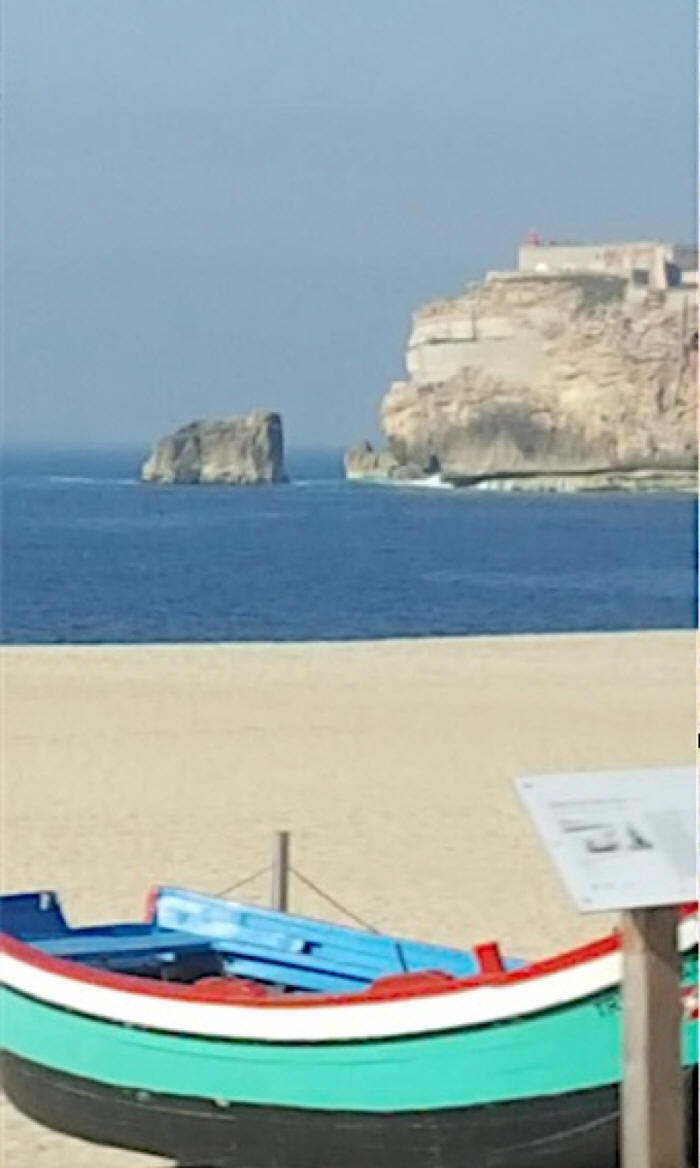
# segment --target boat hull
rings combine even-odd
[[[12,1055],[3,1056],[3,1086],[10,1101],[26,1115],[51,1128],[82,1139],[166,1157],[187,1168],[328,1168],[355,1168],[364,1162],[375,1168],[527,1168],[553,1168],[564,1163],[570,1168],[616,1168],[618,1161],[618,1090],[609,1087],[484,1106],[398,1113],[334,1112],[259,1105],[221,1105],[199,1098],[183,1098],[115,1087],[59,1072]],[[697,1163],[697,1147],[692,1145],[697,1128],[697,1071],[686,1073],[689,1163]]]
[[[623,1069],[619,941],[615,936],[523,970],[436,987],[397,979],[376,995],[254,1000],[222,998],[208,986],[171,986],[147,978],[123,977],[42,954],[23,942],[5,937],[0,962],[3,987],[0,1000],[7,1094],[21,1111],[48,1127],[94,1142],[158,1154],[189,1168],[356,1168],[365,1161],[374,1168],[485,1168],[617,1168],[618,1086]],[[692,1067],[697,1066],[697,961],[695,921],[687,917],[678,928],[684,990],[681,1053],[689,1084],[688,1132],[696,1131]]]

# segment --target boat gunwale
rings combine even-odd
[[[247,996],[245,984],[241,988],[240,997],[236,995],[235,979],[231,981],[230,992],[223,1000],[220,992],[210,987],[157,981],[138,976],[83,965],[73,959],[45,954],[29,941],[23,941],[0,930],[0,957],[7,956],[15,961],[69,980],[133,995],[173,1000],[179,1003],[233,1005],[255,1010],[311,1010],[319,1007],[373,1005],[409,999],[434,998],[462,991],[513,986],[579,967],[619,952],[622,943],[618,930],[605,936],[514,969],[456,977],[446,976],[444,981],[434,978],[435,971],[392,975],[386,978],[387,985],[383,987],[381,978],[364,990],[352,993],[305,993],[251,998]],[[698,903],[678,908],[679,929],[683,922],[698,914]],[[685,952],[697,944],[697,929],[695,939],[682,947]]]
[[[23,941],[0,929],[0,952],[25,963],[74,980],[141,995],[218,1004],[231,1004],[264,1009],[286,1008],[303,1009],[318,1006],[375,1003],[406,998],[431,997],[488,986],[495,987],[531,980],[575,967],[619,951],[622,942],[618,929],[600,938],[513,969],[455,977],[448,975],[443,983],[436,983],[431,976],[435,971],[391,975],[372,984],[365,990],[352,993],[328,993],[302,992],[298,995],[270,996],[251,1000],[242,986],[239,1000],[233,993],[222,1003],[221,995],[211,988],[159,981],[82,964],[74,959],[45,954],[30,941]],[[697,902],[678,908],[679,923],[698,914],[698,906]],[[231,990],[235,990],[235,979],[231,980]],[[383,979],[392,984],[382,986]],[[425,975],[425,985],[419,985]],[[406,981],[403,990],[400,983]]]

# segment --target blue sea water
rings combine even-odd
[[[143,452],[9,452],[3,465],[2,640],[17,643],[202,641],[296,641],[468,634],[682,627],[695,626],[695,503],[688,496],[638,495],[527,496],[456,492],[344,483],[338,453],[293,451],[288,460],[292,484],[264,488],[164,487],[138,484],[137,473]]]

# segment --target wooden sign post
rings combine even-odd
[[[624,1168],[684,1168],[684,1118],[680,1044],[681,996],[677,939],[678,914],[672,907],[628,910],[622,914],[623,968],[623,1027],[622,1148]]]
[[[685,1168],[685,1115],[680,1043],[682,991],[678,950],[678,906],[696,901],[696,780],[694,767],[539,776],[517,780],[517,790],[566,886],[581,912],[622,912],[622,1115],[620,1136],[623,1168]]]

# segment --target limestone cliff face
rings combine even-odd
[[[438,466],[444,479],[465,483],[481,480],[509,480],[511,485],[622,485],[663,475],[688,479],[696,462],[696,406],[697,334],[690,292],[633,293],[626,280],[612,276],[578,275],[551,277],[503,274],[467,289],[461,296],[427,305],[415,314],[407,354],[408,380],[394,383],[381,404],[381,422],[395,466],[418,465],[428,474]]]
[[[283,436],[281,417],[275,413],[257,411],[247,416],[213,421],[195,421],[158,440],[141,471],[142,481],[161,483],[215,483],[242,485],[285,481]]]

